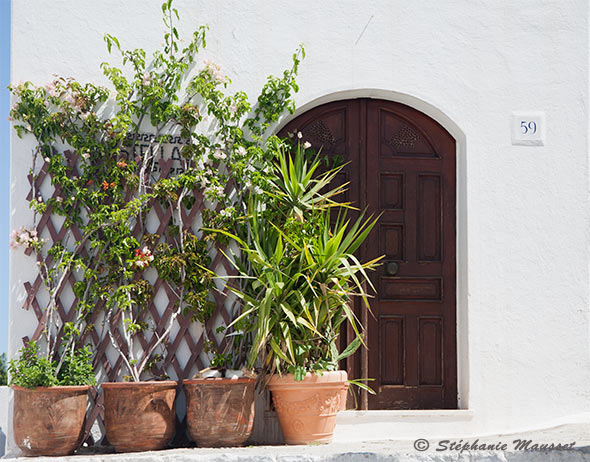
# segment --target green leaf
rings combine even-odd
[[[341,354],[337,356],[336,361],[339,361],[348,357],[355,353],[357,350],[361,345],[361,340],[357,337],[353,339],[353,340],[345,349]]]

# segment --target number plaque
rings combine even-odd
[[[537,146],[543,146],[545,143],[545,114],[542,112],[532,112],[514,112],[512,115],[512,128],[511,126],[512,142],[513,145]]]

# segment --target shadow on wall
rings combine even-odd
[[[9,391],[9,387],[5,386],[0,386],[0,459],[4,456],[6,452],[7,441],[8,425],[8,411]]]
[[[4,456],[5,452],[6,442],[6,435],[5,430],[4,428],[0,426],[0,458]]]

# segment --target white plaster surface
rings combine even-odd
[[[465,436],[500,433],[540,427],[558,419],[590,411],[589,254],[588,102],[589,90],[588,2],[583,0],[516,1],[424,0],[413,2],[398,0],[273,2],[228,0],[223,2],[178,0],[174,3],[181,13],[180,35],[201,24],[210,24],[208,46],[201,58],[213,58],[229,74],[236,89],[244,89],[253,99],[269,74],[278,74],[290,64],[290,55],[301,41],[306,45],[307,57],[301,65],[297,101],[301,111],[323,102],[345,97],[377,97],[406,102],[440,121],[458,140],[458,334],[460,407],[474,412],[464,427]],[[103,0],[30,0],[12,3],[12,81],[30,80],[42,85],[56,73],[86,81],[105,82],[98,69],[101,62],[108,60],[103,41],[105,31],[118,36],[123,46],[152,49],[162,41],[159,2]],[[21,308],[25,293],[22,284],[33,276],[33,260],[14,251],[11,255],[9,356],[14,357],[23,336],[31,333],[35,316]],[[31,142],[13,137],[11,151],[11,228],[31,223],[25,201]],[[535,147],[511,146],[511,113],[538,110],[546,114],[545,146]]]

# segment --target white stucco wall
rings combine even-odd
[[[304,42],[308,54],[300,69],[298,103],[304,109],[328,100],[354,96],[375,96],[409,103],[440,121],[458,140],[458,264],[459,268],[458,325],[460,407],[474,411],[466,431],[475,434],[520,430],[590,411],[588,176],[588,104],[589,89],[588,2],[559,0],[507,2],[460,0],[407,2],[402,0],[269,2],[228,0],[224,2],[176,0],[181,15],[179,30],[187,33],[199,24],[210,24],[208,46],[202,56],[219,62],[237,87],[254,98],[269,73],[278,73],[290,64],[290,56],[298,44]],[[31,80],[42,85],[55,74],[104,83],[98,65],[108,59],[103,40],[104,31],[116,35],[126,48],[143,47],[149,50],[161,43],[160,2],[118,1],[29,0],[12,4],[12,81]],[[11,280],[10,357],[19,349],[22,337],[30,334],[34,315],[21,309],[24,292],[22,283],[30,278],[34,262],[14,251],[11,256]],[[30,144],[12,135],[11,228],[28,223],[26,175]],[[509,131],[512,111],[545,111],[547,123],[545,147],[512,146]]]

